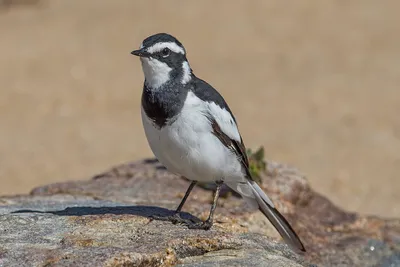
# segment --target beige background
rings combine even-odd
[[[178,37],[186,46],[191,65],[198,76],[205,79],[221,91],[237,116],[246,146],[254,148],[264,144],[269,159],[289,163],[306,173],[313,186],[346,209],[388,216],[400,216],[400,28],[400,1],[324,1],[320,0],[300,1],[211,1],[35,0],[8,0],[0,9],[0,194],[26,193],[35,186],[58,181],[87,178],[114,165],[151,155],[142,130],[139,109],[143,78],[139,60],[129,54],[148,35],[159,32],[168,32]]]

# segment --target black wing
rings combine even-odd
[[[249,168],[249,161],[246,153],[246,149],[242,139],[241,137],[239,142],[231,138],[223,132],[215,119],[210,114],[209,118],[213,131],[212,133],[221,141],[221,143],[234,153],[237,157],[241,164],[247,176],[250,180],[253,180],[250,173]]]
[[[240,161],[244,170],[246,174],[249,179],[253,180],[250,173],[249,168],[249,161],[246,153],[246,149],[242,139],[240,136],[240,141],[231,138],[221,130],[221,128],[218,123],[212,115],[213,114],[207,114],[208,119],[210,120],[213,131],[213,133],[221,142],[223,144],[235,154]],[[195,76],[195,80],[192,84],[192,87],[190,88],[195,95],[202,100],[208,102],[213,102],[218,105],[222,109],[224,109],[229,112],[235,123],[234,127],[237,127],[235,118],[228,105],[224,99],[217,90],[210,85],[206,82],[202,80]]]

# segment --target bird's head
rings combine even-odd
[[[192,72],[186,57],[186,51],[182,44],[174,37],[165,33],[159,33],[146,38],[142,43],[139,49],[131,52],[131,54],[140,57],[145,78],[145,82],[147,86],[153,89],[156,89],[167,83],[172,81],[184,84],[188,83],[191,80]]]

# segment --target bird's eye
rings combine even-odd
[[[170,54],[170,49],[168,48],[164,48],[161,52],[163,57],[168,57]]]

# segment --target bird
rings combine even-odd
[[[169,171],[192,181],[174,214],[165,218],[177,223],[183,223],[187,221],[181,218],[180,213],[190,193],[198,182],[211,182],[216,184],[216,188],[208,219],[190,224],[187,228],[208,230],[212,227],[214,214],[223,183],[239,194],[252,206],[258,207],[261,212],[265,215],[280,234],[285,242],[296,252],[306,252],[305,248],[301,240],[284,217],[276,208],[272,201],[254,180],[250,172],[248,159],[245,146],[239,131],[237,121],[228,105],[220,93],[207,82],[197,77],[190,66],[185,48],[178,39],[167,33],[158,33],[145,38],[139,48],[130,53],[140,58],[144,77],[144,82],[141,100],[141,113],[143,126],[150,148],[160,163],[164,165]]]

